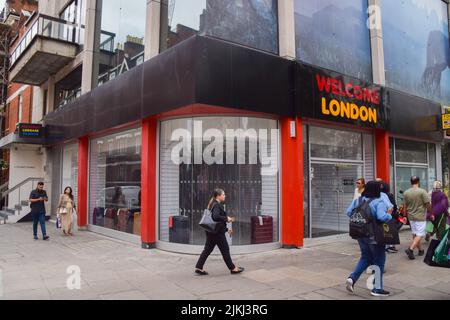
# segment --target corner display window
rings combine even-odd
[[[173,120],[162,122],[161,127],[160,160],[160,206],[159,210],[160,228],[160,241],[193,245],[204,245],[205,233],[198,225],[204,210],[215,189],[220,188],[225,190],[227,197],[224,205],[228,215],[236,217],[237,221],[231,227],[235,234],[228,238],[231,245],[246,245],[278,242],[278,133],[276,121],[263,119],[226,117],[228,118],[202,118]],[[228,137],[240,133],[248,136],[244,139]]]

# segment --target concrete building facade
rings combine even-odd
[[[353,197],[355,179],[364,177],[369,180],[379,177],[390,183],[399,201],[411,175],[419,175],[425,188],[430,189],[434,180],[442,180],[441,146],[443,142],[442,109],[450,103],[450,59],[448,43],[449,7],[447,0],[407,1],[401,4],[375,0],[349,0],[344,3],[325,0],[194,1],[187,6],[183,1],[73,0],[69,1],[41,0],[37,11],[32,14],[11,47],[10,81],[20,83],[30,91],[22,96],[11,90],[11,97],[25,100],[32,110],[22,112],[21,122],[13,118],[17,102],[11,101],[8,123],[41,124],[38,135],[32,137],[10,131],[0,142],[1,147],[20,152],[10,159],[10,186],[22,185],[10,195],[8,205],[18,221],[26,212],[23,195],[39,179],[44,179],[51,199],[47,210],[49,215],[56,212],[56,200],[66,185],[75,189],[78,206],[78,224],[82,228],[142,244],[146,248],[158,247],[167,250],[195,253],[201,251],[204,234],[197,225],[214,188],[221,187],[228,193],[227,211],[238,218],[230,243],[234,252],[264,251],[279,247],[301,247],[305,238],[349,232],[345,211]],[[411,30],[406,21],[412,15],[421,27]],[[229,129],[240,136],[226,140]],[[209,150],[215,161],[201,159]],[[172,161],[177,149],[183,161]],[[234,152],[244,152],[243,159],[234,158]],[[394,18],[391,12],[401,12],[404,16]],[[229,159],[224,153],[234,149]]]

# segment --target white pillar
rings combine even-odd
[[[372,59],[372,63],[373,83],[384,86],[386,86],[384,53],[383,40],[382,22],[381,9],[381,0],[369,0],[369,16],[368,25],[370,32],[371,53]]]
[[[295,29],[294,1],[295,0],[279,0],[278,3],[279,34],[279,52],[280,56],[285,58],[294,60],[296,56]]]
[[[100,52],[99,51],[101,20],[101,8],[102,0],[86,0],[86,19],[85,36],[82,77],[82,95],[90,91],[97,86],[99,65],[98,64]]]
[[[161,0],[147,0],[147,16],[146,20],[145,45],[145,52],[144,57],[146,61],[158,55],[160,51],[160,41],[161,19]]]

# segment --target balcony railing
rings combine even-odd
[[[40,36],[52,39],[59,40],[76,44],[80,43],[80,29],[77,25],[64,20],[40,14],[39,14],[28,30],[22,38],[13,52],[10,59],[11,63],[11,67],[13,67],[15,63],[24,52],[30,45],[35,37],[39,35]]]
[[[100,49],[101,51],[114,52],[114,43],[116,35],[115,33],[110,32],[102,30],[101,29],[100,42]]]

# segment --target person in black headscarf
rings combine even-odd
[[[386,259],[385,245],[380,245],[375,242],[374,236],[363,238],[357,239],[361,252],[361,257],[353,272],[348,278],[346,282],[346,288],[350,293],[354,293],[354,286],[364,271],[370,266],[375,265],[379,270],[375,274],[376,280],[374,289],[370,292],[374,296],[388,296],[391,294],[383,289],[383,276]],[[370,201],[369,205],[373,218],[383,222],[391,221],[392,217],[388,212],[388,206],[381,196],[381,184],[378,182],[372,181],[367,183],[364,191],[362,195],[362,201]],[[347,210],[347,215],[351,217],[355,208],[360,204],[360,200],[354,200]]]

